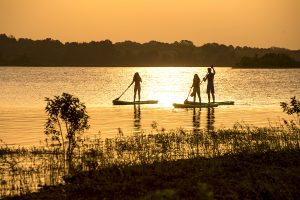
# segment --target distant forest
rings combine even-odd
[[[184,40],[172,43],[165,43],[156,41],[152,41],[142,44],[132,41],[128,41],[113,43],[109,40],[96,41],[92,41],[88,43],[69,42],[63,43],[58,40],[54,40],[50,38],[42,40],[33,40],[25,38],[16,39],[12,36],[8,36],[5,34],[0,34],[0,65],[3,66],[208,66],[212,65],[219,66],[246,67],[300,67],[300,50],[292,50],[281,48],[267,48],[235,47],[231,45],[227,46],[222,44],[212,43],[205,44],[201,46],[195,46],[192,41]]]

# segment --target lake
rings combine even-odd
[[[159,128],[171,129],[182,128],[193,131],[201,129],[210,130],[222,128],[231,128],[236,122],[257,126],[265,126],[274,125],[281,122],[281,118],[289,118],[282,110],[279,103],[283,101],[288,102],[292,96],[300,97],[300,69],[238,69],[227,67],[216,67],[215,83],[216,101],[235,101],[235,105],[212,108],[192,109],[174,109],[171,103],[182,103],[187,97],[195,72],[202,78],[207,74],[207,67],[0,67],[0,137],[6,144],[26,146],[34,145],[38,146],[45,139],[44,126],[47,116],[44,111],[46,104],[44,98],[60,95],[64,92],[69,93],[79,98],[87,107],[91,127],[87,134],[92,137],[99,134],[103,138],[116,136],[120,130],[126,135],[142,132],[152,132],[152,123],[156,122]],[[112,100],[120,96],[131,82],[135,72],[139,72],[142,79],[142,87],[141,100],[156,99],[160,102],[156,105],[126,106],[112,106]],[[121,100],[133,100],[133,86],[121,98]],[[207,102],[206,83],[202,83],[201,88],[202,101]]]

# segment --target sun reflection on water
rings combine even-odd
[[[198,74],[202,79],[206,73],[206,68],[189,68],[189,69],[182,67],[176,67],[164,68],[158,67],[154,69],[152,68],[139,69],[143,72],[141,75],[143,78],[143,84],[142,86],[144,91],[147,91],[147,93],[143,93],[143,98],[148,99],[157,99],[159,102],[159,106],[164,107],[171,107],[174,102],[181,103],[186,99],[189,91],[192,84],[194,74]]]

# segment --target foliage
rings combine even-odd
[[[295,95],[294,97],[292,97],[290,102],[289,104],[285,102],[281,102],[280,104],[284,112],[285,112],[289,115],[293,116],[293,120],[292,118],[290,121],[288,121],[285,119],[283,120],[286,126],[291,129],[295,130],[295,133],[297,130],[300,134],[300,101],[296,99]]]
[[[294,97],[291,98],[290,104],[289,104],[285,102],[281,102],[280,104],[284,112],[285,112],[290,115],[296,114],[296,115],[300,116],[300,101],[296,99],[295,95]]]
[[[65,138],[69,149],[67,149],[67,156],[69,161],[72,159],[73,151],[76,146],[79,137],[83,132],[89,128],[89,124],[88,121],[89,117],[87,114],[85,105],[79,101],[79,99],[67,93],[63,93],[62,96],[56,96],[52,99],[48,98],[44,98],[47,103],[45,110],[48,115],[47,121],[45,125],[45,134],[50,137],[51,141],[63,147],[65,153]]]
[[[272,53],[267,53],[258,58],[258,55],[253,56],[255,57],[250,57],[246,56],[242,57],[238,65],[242,67],[295,67],[300,66],[300,63],[295,60],[292,58],[287,54],[279,53],[280,54]]]
[[[211,159],[201,158],[197,158],[173,161],[156,162],[152,164],[132,165],[114,165],[100,170],[89,172],[83,172],[73,176],[67,184],[53,187],[46,186],[37,193],[31,193],[7,199],[100,199],[175,199],[201,199],[205,200],[220,199],[298,199],[300,194],[299,186],[300,182],[300,168],[298,167],[300,163],[300,153],[299,149],[284,149],[280,151],[251,152],[212,158]]]
[[[72,184],[78,173],[88,172],[89,177],[78,177],[74,193],[77,187],[91,191],[98,191],[97,194],[106,191],[110,194],[120,191],[120,195],[129,188],[133,191],[141,190],[142,194],[151,189],[144,198],[177,198],[189,194],[211,197],[211,186],[204,183],[191,171],[191,177],[196,178],[191,186],[191,179],[186,179],[184,186],[178,182],[180,190],[173,190],[171,186],[179,179],[175,177],[186,177],[187,167],[192,166],[188,164],[181,165],[175,170],[174,163],[190,159],[218,160],[219,157],[232,157],[231,161],[223,163],[228,166],[228,171],[236,168],[242,164],[237,162],[236,155],[242,157],[251,154],[265,155],[266,152],[299,151],[300,147],[300,131],[296,127],[288,126],[261,128],[237,124],[231,129],[218,130],[214,132],[196,131],[187,131],[183,129],[169,130],[162,130],[157,128],[157,123],[153,122],[153,132],[126,136],[119,134],[114,138],[84,138],[74,153],[73,165],[74,173],[66,173],[64,169],[64,154],[54,148],[33,148],[28,150],[18,147],[13,148],[0,144],[0,180],[3,179],[2,186],[0,184],[0,196],[6,194],[18,194],[39,189],[38,185],[56,185],[62,183]],[[152,174],[146,175],[144,169],[150,165],[158,165],[166,171],[154,170]],[[203,180],[211,178],[211,167],[220,164],[220,161],[213,162],[203,170],[207,172],[207,176]],[[255,158],[257,162],[254,166],[255,168],[261,164],[265,164],[269,156]],[[168,187],[163,188],[159,187],[152,188],[152,184],[164,183],[165,180],[170,180]],[[269,187],[267,179],[263,179],[258,183],[265,187]],[[200,164],[193,169],[197,173],[202,171],[203,164]],[[134,167],[132,172],[125,172],[124,167],[137,166],[138,170]],[[257,190],[250,180],[251,189],[244,185],[249,192]],[[291,157],[283,157],[279,164],[288,162]],[[137,195],[136,191],[131,193],[127,191],[126,195]],[[252,157],[245,164],[246,171],[249,162],[253,161]],[[132,188],[144,184],[146,188]],[[223,178],[224,171],[218,175]],[[289,165],[293,168],[293,160]],[[168,169],[165,165],[171,163]],[[174,167],[174,172],[168,174]],[[220,182],[223,186],[228,183]],[[277,159],[269,163],[278,162]],[[226,177],[231,178],[234,173]],[[246,179],[250,178],[245,173]],[[157,183],[156,178],[161,178]],[[236,163],[231,165],[232,161]]]

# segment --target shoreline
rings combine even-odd
[[[2,179],[0,190],[1,198],[8,199],[100,199],[198,199],[204,196],[208,199],[240,199],[246,197],[250,199],[264,198],[281,199],[288,196],[292,199],[300,195],[297,185],[300,181],[300,167],[299,126],[292,126],[291,122],[286,122],[285,126],[276,127],[252,128],[238,123],[231,129],[220,129],[210,132],[190,132],[183,129],[173,130],[161,130],[154,124],[154,132],[138,134],[129,137],[120,132],[117,137],[110,139],[95,138],[94,140],[84,139],[78,145],[72,161],[65,160],[65,151],[53,143],[43,148],[33,147],[29,149],[20,147],[10,148],[4,144],[0,150],[0,157],[7,168],[1,175]],[[12,174],[8,171],[12,169]]]
[[[206,199],[267,199],[296,199],[300,194],[298,187],[300,183],[300,148],[296,149],[286,149],[278,151],[271,151],[256,153],[243,153],[235,155],[226,155],[214,158],[198,158],[183,160],[156,162],[150,165],[114,166],[101,170],[80,173],[66,179],[67,184],[58,186],[45,186],[39,192],[16,196],[3,198],[8,199],[81,199],[197,199],[201,198]]]

